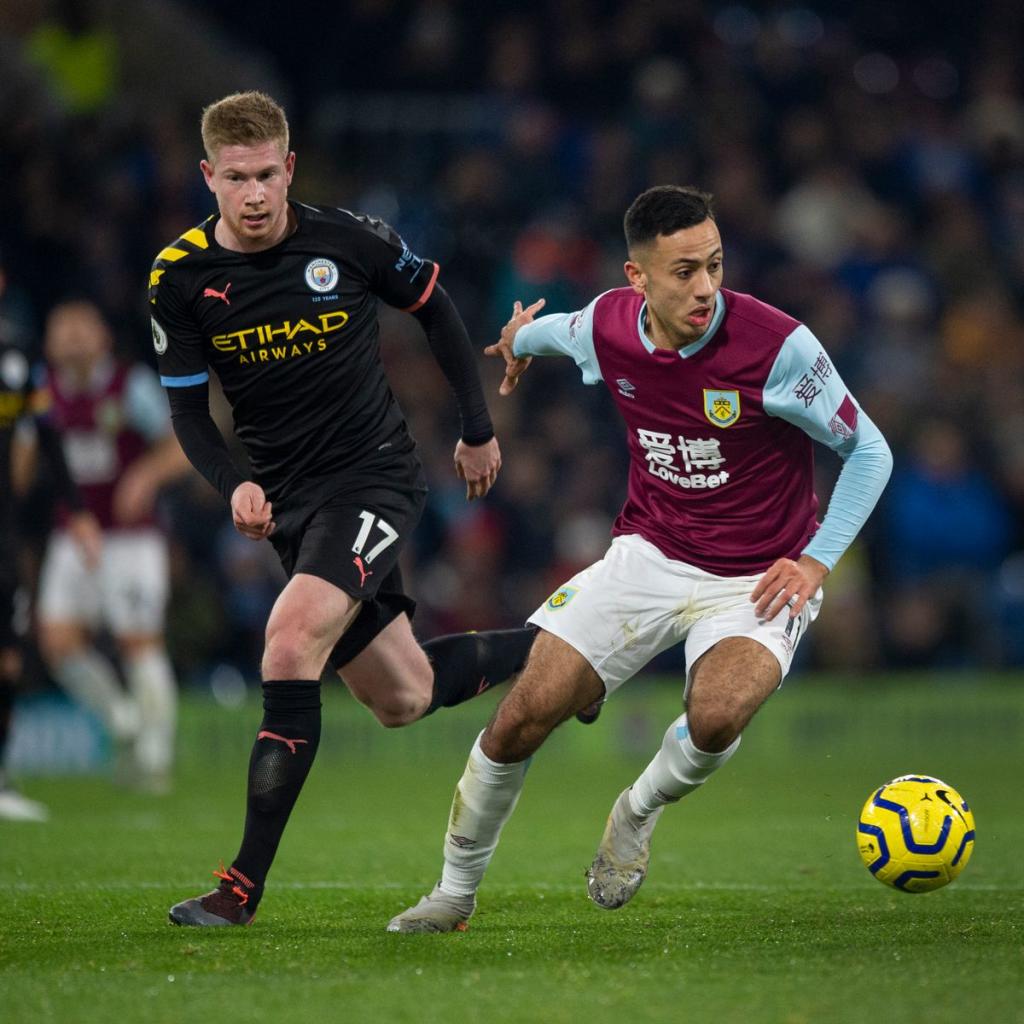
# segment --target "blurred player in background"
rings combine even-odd
[[[103,529],[102,548],[95,565],[89,563],[66,529],[67,511],[58,508],[58,526],[48,544],[41,572],[38,614],[40,649],[55,679],[72,696],[98,715],[131,762],[119,766],[132,784],[157,793],[169,788],[174,749],[177,689],[162,634],[169,582],[167,543],[153,516],[158,491],[190,468],[172,432],[166,399],[155,373],[143,364],[126,365],[113,358],[111,332],[99,309],[87,300],[64,301],[52,310],[45,326],[45,354],[49,366],[43,384],[50,401],[49,418],[61,434],[66,460],[88,510],[94,514]],[[116,642],[128,688],[121,685],[114,664],[93,644],[98,631],[105,626]]]
[[[0,820],[44,821],[48,817],[47,808],[14,789],[5,771],[5,761],[10,733],[15,693],[22,671],[21,639],[14,626],[16,598],[20,590],[19,556],[14,527],[16,497],[27,489],[34,449],[40,449],[48,461],[55,489],[68,510],[68,530],[85,559],[98,558],[100,539],[98,524],[82,507],[81,498],[68,472],[58,435],[47,418],[39,415],[44,404],[43,397],[33,389],[29,358],[20,348],[6,342],[0,322]]]
[[[534,634],[530,628],[437,638],[420,647],[409,623],[416,604],[405,594],[397,560],[425,506],[426,486],[416,447],[382,369],[379,352],[378,298],[416,317],[457,401],[463,429],[452,459],[470,500],[485,496],[502,465],[471,344],[459,314],[438,280],[439,266],[415,255],[386,223],[344,210],[288,201],[295,162],[284,112],[269,96],[252,92],[228,96],[204,110],[202,132],[206,157],[200,165],[219,212],[159,252],[150,276],[154,342],[178,437],[190,460],[230,505],[237,530],[255,541],[270,538],[290,579],[269,616],[262,667],[264,716],[254,742],[249,768],[246,824],[240,850],[214,891],[171,907],[172,923],[199,926],[244,925],[253,919],[284,828],[316,754],[321,730],[320,675],[329,661],[355,696],[386,726],[403,726],[436,709],[472,698],[521,669]],[[253,471],[249,480],[235,467],[209,411],[208,381],[211,368],[219,378]]]
[[[485,350],[507,360],[502,393],[509,394],[533,355],[569,355],[588,384],[605,383],[627,425],[630,460],[628,491],[606,556],[565,583],[530,618],[540,630],[525,669],[474,746],[451,809],[441,880],[431,893],[389,923],[390,932],[432,932],[462,929],[475,909],[475,892],[521,792],[529,759],[560,722],[604,699],[661,652],[685,642],[685,713],[669,726],[660,750],[640,777],[617,798],[587,877],[590,899],[611,910],[630,900],[646,875],[652,831],[665,806],[695,790],[737,751],[742,730],[787,675],[797,644],[819,611],[824,579],[865,522],[887,481],[893,459],[880,432],[854,401],[819,342],[805,325],[750,296],[722,290],[723,250],[709,195],[696,189],[663,186],[638,196],[625,216],[627,287],[607,291],[576,313],[550,315],[532,322],[543,301],[515,310],[498,343]],[[820,528],[813,476],[813,440],[828,446],[845,461]]]

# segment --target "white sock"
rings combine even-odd
[[[140,723],[135,745],[135,758],[140,771],[150,774],[163,774],[169,771],[173,763],[177,702],[177,692],[172,668],[166,652],[162,647],[153,647],[126,658],[124,663],[130,689],[138,707]]]
[[[735,753],[742,737],[737,737],[730,746],[720,753],[709,753],[698,749],[690,738],[687,718],[685,714],[671,724],[666,732],[660,750],[633,785],[629,793],[630,808],[639,818],[646,818],[659,807],[677,801],[700,786]]]
[[[495,763],[482,752],[479,735],[470,753],[465,771],[458,784],[452,806],[444,846],[444,865],[440,884],[443,890],[454,895],[467,896],[475,894],[496,848],[502,827],[512,814],[523,787],[528,761],[506,764]]]
[[[119,683],[116,672],[110,661],[94,648],[86,648],[66,658],[57,665],[54,673],[57,681],[71,697],[85,706],[98,716],[113,737],[119,741],[133,737],[138,729],[138,710]]]

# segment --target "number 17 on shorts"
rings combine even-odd
[[[360,589],[365,588],[367,579],[373,574],[371,566],[375,558],[398,540],[399,533],[382,518],[367,510],[363,510],[358,514],[362,524],[351,549],[353,553],[353,563],[360,575]]]

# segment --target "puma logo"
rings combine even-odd
[[[366,579],[373,574],[371,570],[365,569],[362,560],[360,556],[356,556],[353,560],[353,564],[355,565],[361,576],[360,585],[361,587],[365,585]]]
[[[221,299],[226,304],[230,306],[230,302],[227,296],[228,291],[232,285],[229,281],[225,288],[222,292],[210,287],[204,288],[203,297],[212,297]]]
[[[297,744],[308,744],[309,741],[304,739],[289,739],[274,733],[262,729],[257,736],[257,741],[265,738],[279,741],[287,745],[292,754],[297,753]]]

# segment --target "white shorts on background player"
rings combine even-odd
[[[78,622],[94,629],[104,625],[115,635],[162,633],[168,592],[168,554],[165,536],[154,528],[134,531],[104,532],[101,562],[95,570],[87,567],[78,546],[66,532],[56,531],[50,539],[41,572],[39,615],[44,622]]]
[[[667,558],[660,550],[637,534],[615,537],[604,558],[583,570],[561,587],[527,620],[565,641],[586,658],[604,682],[607,696],[646,666],[655,656],[684,641],[688,674],[699,657],[720,640],[730,637],[750,637],[771,651],[779,662],[783,680],[788,673],[796,647],[808,626],[817,616],[823,595],[820,589],[792,621],[787,607],[769,622],[758,620],[750,596],[760,576],[720,577],[685,563]]]

